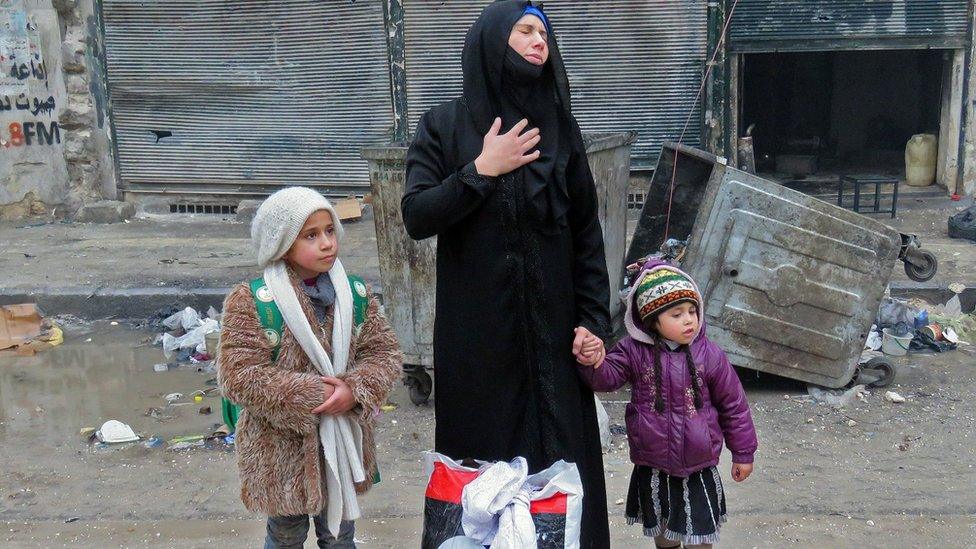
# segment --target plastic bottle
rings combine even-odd
[[[937,140],[935,136],[930,134],[919,134],[914,136],[907,142],[905,155],[906,165],[906,182],[912,186],[927,186],[935,182],[937,156]]]

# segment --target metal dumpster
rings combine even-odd
[[[430,394],[429,379],[424,380],[421,366],[433,366],[433,337],[436,237],[419,242],[410,239],[404,228],[400,207],[405,181],[405,159],[408,143],[393,143],[389,145],[363,148],[362,155],[368,161],[384,304],[387,315],[398,336],[405,358],[407,375],[417,374],[421,382],[421,387],[411,386],[411,398],[422,401]],[[596,185],[599,202],[599,217],[605,240],[608,271],[610,275],[611,296],[617,296],[622,283],[623,260],[626,249],[626,200],[630,168],[630,149],[637,132],[584,133],[587,156]],[[620,311],[620,302],[612,298],[613,314]]]
[[[693,148],[668,143],[664,147],[627,258],[629,263],[656,251],[667,237],[688,241],[681,264],[698,282],[703,292],[708,336],[725,350],[734,365],[834,388],[844,386],[854,377],[862,351],[902,244],[900,233],[879,222],[726,165],[726,160]]]

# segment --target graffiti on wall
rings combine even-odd
[[[23,4],[23,0],[0,0],[0,148],[26,147],[61,144],[60,128],[55,117],[57,106],[56,99],[50,91],[47,68],[42,55],[40,35],[36,24],[29,15]]]
[[[11,95],[28,92],[29,88],[27,80],[32,77],[41,80],[47,80],[40,49],[40,42],[36,26],[29,19],[21,1],[9,1],[0,1],[0,94]]]
[[[16,120],[0,124],[0,142],[3,148],[60,144],[61,140],[60,129],[57,121],[53,119],[56,106],[56,101],[54,97],[49,95],[45,100],[38,97],[29,97],[23,93],[15,98],[8,96],[0,96],[0,115],[17,112],[22,116],[46,117],[50,120]]]

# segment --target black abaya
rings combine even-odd
[[[581,381],[571,347],[576,326],[583,326],[605,340],[609,331],[609,288],[596,192],[578,127],[569,110],[569,90],[554,38],[550,35],[549,95],[558,107],[558,135],[542,134],[542,148],[552,155],[552,169],[530,174],[528,166],[496,178],[477,175],[473,162],[482,150],[483,137],[495,116],[513,115],[503,96],[504,58],[509,33],[527,3],[509,0],[490,5],[469,32],[464,52],[465,96],[432,109],[422,117],[407,157],[407,181],[401,209],[408,233],[416,239],[438,236],[434,342],[436,450],[456,459],[509,460],[517,456],[525,457],[534,473],[561,459],[577,464],[585,487],[581,547],[609,547],[609,538],[603,465],[593,394]],[[503,130],[518,120],[503,119]],[[539,114],[523,113],[532,120]]]

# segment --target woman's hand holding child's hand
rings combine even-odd
[[[745,463],[741,464],[737,463],[733,463],[732,468],[732,475],[733,479],[737,482],[741,482],[747,479],[751,474],[753,470],[753,463]]]
[[[583,327],[577,327],[574,331],[576,335],[573,344],[573,353],[576,357],[578,362],[585,366],[593,366],[598,369],[605,356],[605,348],[602,340]]]
[[[325,401],[320,405],[311,411],[312,413],[319,414],[324,413],[332,415],[344,414],[353,408],[356,404],[355,398],[352,393],[351,389],[346,382],[334,377],[322,377],[323,384],[325,385]]]

